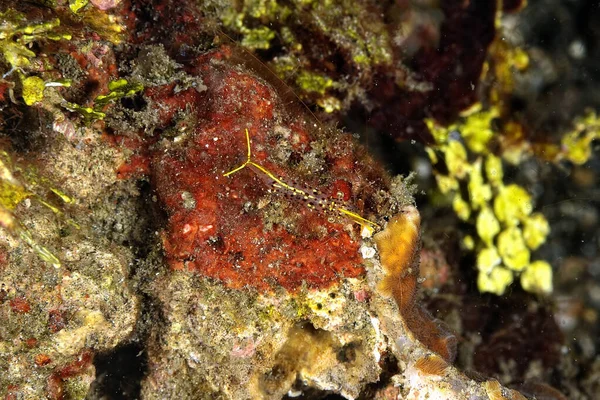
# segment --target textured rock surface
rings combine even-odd
[[[473,262],[460,246],[467,228],[429,193],[420,228],[410,180],[389,176],[380,160],[373,160],[370,151],[387,155],[397,169],[424,155],[416,142],[398,148],[385,136],[428,140],[428,123],[447,123],[478,99],[500,109],[486,120],[485,129],[499,144],[521,129],[509,100],[517,79],[531,79],[513,64],[525,54],[495,40],[498,4],[463,1],[372,3],[330,2],[345,8],[328,8],[314,2],[285,3],[294,12],[276,23],[273,47],[256,55],[278,67],[296,53],[299,65],[282,72],[303,99],[339,113],[351,110],[343,121],[357,134],[356,121],[368,122],[366,147],[359,146],[355,136],[322,124],[301,106],[290,88],[214,29],[230,1],[183,2],[139,1],[47,2],[47,7],[14,1],[0,10],[7,23],[0,27],[0,150],[0,289],[0,398],[278,399],[286,396],[407,399],[521,399],[522,395],[499,384],[520,385],[526,395],[560,398],[560,393],[528,378],[558,382],[583,398],[597,387],[593,368],[578,374],[577,352],[567,348],[546,302],[518,290],[504,298],[481,295],[473,285]],[[271,20],[265,2],[240,1],[225,26],[258,43]],[[598,314],[573,301],[560,307],[559,316],[572,328],[595,323]],[[578,290],[595,302],[594,264],[581,262],[572,268],[591,278]],[[589,366],[597,356],[591,327],[578,340]],[[581,168],[575,181],[592,191],[594,178]],[[593,229],[593,212],[566,209]],[[581,232],[567,218],[558,232]],[[447,136],[458,144],[465,126]],[[508,144],[528,148],[528,136]],[[249,134],[252,163],[248,163],[245,130]],[[519,1],[504,2],[505,11],[519,8]],[[450,324],[451,330],[427,312],[425,307]],[[454,365],[483,372],[465,374]],[[576,283],[579,272],[563,280]],[[460,339],[455,362],[455,335]],[[485,151],[502,152],[490,144]]]
[[[66,208],[62,214],[56,214],[35,199],[22,202],[15,212],[23,226],[27,228],[38,242],[51,249],[62,263],[57,268],[40,259],[30,246],[3,233],[3,262],[0,268],[0,349],[0,387],[20,398],[83,398],[95,376],[92,360],[95,352],[112,350],[132,334],[139,313],[139,298],[132,290],[129,279],[129,266],[134,257],[130,249],[104,239],[95,229],[105,218],[102,213],[94,212],[93,208],[108,207],[115,211],[106,194],[126,193],[132,188],[129,184],[117,182],[110,171],[116,167],[118,160],[114,151],[96,140],[78,149],[63,138],[57,136],[51,146],[34,154],[39,163],[53,172],[53,178],[65,183],[69,194],[78,200]],[[72,174],[74,170],[82,171],[75,183]],[[91,158],[97,161],[93,168],[88,164]],[[82,149],[90,158],[81,157]]]

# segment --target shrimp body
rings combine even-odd
[[[247,145],[247,160],[239,166],[223,175],[227,177],[247,167],[253,171],[270,186],[276,190],[290,195],[304,202],[308,208],[322,211],[328,214],[332,212],[350,219],[354,222],[362,226],[367,236],[371,236],[376,229],[380,229],[379,225],[371,221],[348,209],[345,204],[334,199],[329,198],[322,193],[314,189],[307,188],[303,189],[293,184],[285,182],[282,178],[277,176],[263,166],[253,161],[251,157],[251,143],[248,129],[245,130]]]

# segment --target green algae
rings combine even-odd
[[[307,71],[301,71],[298,75],[296,79],[296,84],[304,91],[309,93],[313,92],[322,95],[324,95],[326,91],[334,85],[334,81],[325,76],[314,73]]]
[[[69,0],[69,8],[73,13],[77,13],[78,12],[84,7],[88,4],[89,0]]]
[[[106,106],[120,99],[133,96],[143,90],[144,86],[142,84],[134,82],[130,82],[125,79],[119,79],[108,84],[108,94],[96,96],[92,106],[84,106],[70,102],[65,101],[60,104],[65,108],[70,111],[80,114],[83,118],[84,122],[88,124],[96,120],[101,120],[106,117],[106,113],[104,110]]]
[[[254,29],[247,29],[241,30],[244,34],[241,44],[247,48],[252,50],[261,49],[265,50],[270,48],[270,42],[276,37],[276,33],[267,27],[262,27]]]
[[[241,36],[241,45],[250,50],[272,50],[283,44],[283,51],[277,51],[278,56],[272,60],[271,65],[280,78],[293,83],[300,98],[308,98],[329,113],[341,110],[348,105],[341,101],[339,95],[332,95],[332,90],[349,91],[351,86],[344,77],[333,71],[324,59],[314,59],[315,48],[333,42],[339,52],[361,76],[368,77],[375,67],[391,66],[393,58],[390,38],[386,24],[374,10],[376,6],[344,0],[321,2],[302,0],[287,2],[272,0],[245,0],[235,7],[224,7],[216,12],[224,27]],[[314,42],[307,41],[303,34],[307,29],[312,33],[311,37],[320,38]]]
[[[29,230],[22,225],[14,212],[18,205],[27,199],[33,199],[52,211],[56,214],[61,214],[60,208],[53,205],[37,192],[41,190],[49,190],[58,195],[63,202],[69,203],[75,200],[53,185],[48,179],[41,177],[35,169],[30,167],[24,168],[14,163],[7,151],[1,151],[0,156],[0,225],[14,237],[19,238],[36,252],[41,259],[58,268],[62,264],[57,257],[48,249],[36,241]]]
[[[34,42],[46,40],[58,41],[61,40],[71,40],[72,34],[59,29],[61,24],[60,19],[56,18],[41,22],[33,22],[29,20],[26,15],[10,8],[0,15],[0,52],[7,63],[13,68],[21,68],[28,67],[31,63],[31,59],[37,55],[27,46]]]

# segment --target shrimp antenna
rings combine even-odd
[[[296,194],[304,194],[306,193],[302,190],[294,187],[286,183],[279,178],[277,176],[261,165],[256,163],[251,160],[251,142],[248,129],[246,127],[245,132],[247,144],[247,160],[242,164],[236,168],[222,175],[225,177],[229,176],[243,169],[247,166],[261,172],[267,176],[271,180],[273,184],[279,185],[279,187],[290,191]]]
[[[248,130],[246,127],[245,131],[247,144],[247,158],[246,162],[245,162],[236,168],[222,175],[226,177],[235,173],[241,170],[251,163],[254,164],[251,160],[251,143]]]

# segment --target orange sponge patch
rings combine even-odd
[[[418,287],[419,267],[417,254],[419,246],[420,215],[415,207],[411,206],[405,208],[402,213],[391,220],[384,231],[373,237],[378,247],[381,263],[386,274],[377,288],[381,294],[393,297],[408,328],[423,345],[440,355],[446,361],[452,361],[456,354],[456,338],[445,329],[425,310],[415,301]]]

